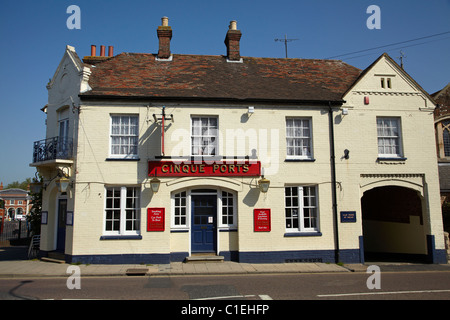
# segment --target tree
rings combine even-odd
[[[33,235],[40,235],[41,223],[42,201],[42,188],[38,193],[34,193],[30,191],[30,194],[32,203],[32,207],[30,211],[30,213],[27,217],[27,220],[31,227],[31,231]],[[39,174],[39,181],[35,178],[33,182],[38,182],[43,183],[43,179]]]
[[[27,188],[31,181],[31,178],[27,178],[26,180],[21,182],[17,181],[12,182],[7,185],[5,189],[9,189],[16,188],[24,190],[27,190]]]

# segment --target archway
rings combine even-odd
[[[361,199],[363,233],[364,241],[364,255],[365,261],[397,261],[424,262],[427,254],[427,248],[424,224],[422,199],[417,191],[409,188],[397,186],[385,186],[374,188],[366,191]]]

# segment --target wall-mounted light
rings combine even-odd
[[[254,106],[249,106],[248,108],[248,112],[249,114],[253,114],[254,112]]]
[[[57,180],[56,179],[56,183],[58,187],[59,192],[63,193],[67,192],[68,189],[71,184],[71,182],[69,178],[63,176]]]
[[[154,177],[150,182],[151,190],[152,188],[153,193],[157,193],[159,190],[160,184],[160,180],[158,178]]]
[[[343,116],[348,115],[348,108],[343,108],[342,111],[342,115],[345,115]]]
[[[263,178],[258,181],[259,188],[262,193],[267,193],[268,190],[270,185],[270,180],[266,179],[267,178],[261,177]]]
[[[34,182],[30,183],[30,191],[33,193],[40,193],[43,187],[43,183],[41,182]]]

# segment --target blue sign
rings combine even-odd
[[[341,223],[356,222],[356,211],[341,211],[340,213],[341,219]]]

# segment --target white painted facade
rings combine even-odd
[[[164,263],[181,260],[193,254],[192,245],[193,201],[198,190],[206,189],[217,194],[214,253],[240,262],[335,261],[354,263],[363,262],[366,247],[376,252],[423,256],[436,263],[442,262],[444,255],[444,241],[440,203],[433,116],[434,103],[427,94],[386,55],[379,58],[343,96],[344,105],[331,107],[334,138],[336,186],[336,211],[333,205],[333,169],[330,143],[330,106],[309,105],[253,104],[254,112],[249,114],[249,105],[244,103],[171,103],[155,100],[148,102],[125,100],[108,101],[80,100],[77,94],[89,90],[88,81],[91,70],[78,58],[73,48],[68,46],[54,77],[48,86],[49,98],[47,109],[47,138],[59,136],[62,119],[68,119],[68,136],[73,138],[74,154],[71,160],[55,160],[33,163],[47,182],[43,195],[43,207],[47,220],[41,229],[41,250],[44,254],[58,249],[58,217],[59,199],[67,199],[67,210],[71,219],[65,221],[64,252],[68,261],[90,263]],[[148,173],[148,161],[161,160],[161,129],[152,114],[160,114],[163,106],[175,121],[167,121],[165,131],[165,157],[191,156],[193,117],[208,117],[218,119],[218,156],[255,156],[264,169],[264,177],[271,181],[268,193],[261,193],[258,187],[259,177],[158,177],[161,181],[158,193],[151,191]],[[385,186],[395,186],[414,190],[420,199],[422,218],[412,216],[409,223],[363,220],[361,201],[366,191]],[[135,189],[138,200],[138,231],[122,226],[119,231],[109,232],[108,206],[109,190],[123,188]],[[112,154],[113,116],[132,116],[137,118],[137,155],[123,159]],[[289,119],[306,120],[310,131],[311,153],[305,157],[293,157],[288,154],[287,123]],[[295,231],[287,221],[287,188],[294,188],[304,196],[296,199],[304,202],[296,207],[301,215],[300,223],[305,223],[306,195],[312,189],[316,191],[311,213],[315,211],[315,227],[298,226]],[[382,157],[378,149],[377,119],[398,119],[400,150],[398,157]],[[147,231],[147,208],[165,208],[164,231]],[[270,232],[254,232],[254,209],[270,208]],[[68,174],[72,183],[66,195],[58,192],[56,184],[58,168]],[[185,191],[185,223],[175,223],[177,197]],[[233,224],[223,224],[224,195],[232,198]],[[340,222],[343,211],[354,214],[354,222]],[[126,209],[121,199],[121,222],[125,224]],[[123,189],[121,196],[126,197],[127,189]],[[384,241],[377,238],[382,233]],[[344,149],[349,151],[347,160]]]

